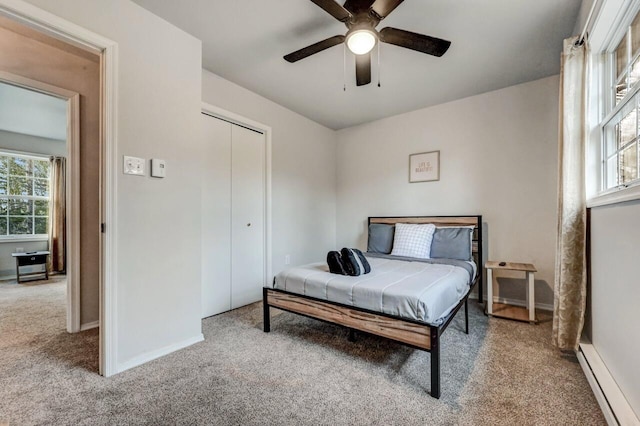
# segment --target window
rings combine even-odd
[[[639,167],[639,137],[640,125],[638,112],[640,105],[640,48],[640,14],[637,14],[626,30],[620,41],[610,55],[611,65],[611,98],[610,107],[603,126],[602,167],[602,190],[604,191],[618,187],[624,187],[640,182]]]
[[[0,152],[0,238],[7,237],[42,235],[47,234],[50,196],[50,163],[48,159],[10,154]]]

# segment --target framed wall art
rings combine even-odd
[[[440,151],[432,151],[430,152],[411,154],[409,157],[409,183],[437,181],[440,179]]]

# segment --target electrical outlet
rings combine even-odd
[[[22,253],[24,252],[24,248],[22,247],[17,247],[16,249],[16,253]]]
[[[291,257],[288,253],[286,256],[285,254],[285,265],[289,265],[291,262]]]
[[[145,159],[136,157],[124,156],[123,170],[125,174],[141,176],[145,176]]]

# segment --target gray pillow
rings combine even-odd
[[[472,229],[468,228],[436,228],[433,239],[431,249],[431,258],[444,258],[468,261],[472,259],[471,236]]]
[[[392,251],[394,236],[394,232],[395,228],[394,225],[384,224],[369,224],[368,241],[368,245],[367,252],[388,254]]]

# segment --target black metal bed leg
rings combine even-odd
[[[264,287],[266,288],[263,288],[263,331],[266,333],[270,332],[270,307],[268,304],[268,288]]]
[[[431,369],[431,389],[430,393],[432,397],[440,399],[440,357],[439,334],[439,328],[435,327],[431,327],[430,332],[430,339]]]
[[[465,302],[464,306],[465,310],[464,315],[465,313],[465,333],[468,334],[469,334],[469,326],[468,307],[468,298],[469,297],[465,298]]]
[[[349,342],[355,342],[356,338],[355,337],[355,330],[351,328],[349,328],[348,339]]]

